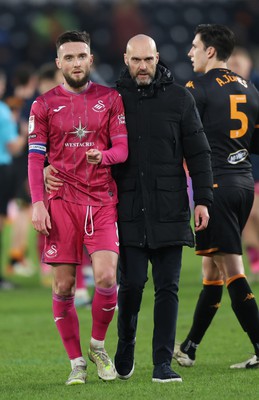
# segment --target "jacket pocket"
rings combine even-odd
[[[187,186],[185,177],[161,177],[157,178],[156,187],[156,206],[158,217],[161,222],[174,221],[185,221],[190,219],[189,199],[187,192]]]
[[[119,199],[118,208],[118,218],[122,221],[131,221],[133,218],[134,213],[133,213],[135,194],[136,184],[136,180],[133,178],[128,178],[124,179],[121,179],[123,180],[117,182],[118,190],[118,201]]]

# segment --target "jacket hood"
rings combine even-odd
[[[171,72],[163,62],[159,60],[158,65],[157,63],[156,73],[154,79],[149,86],[153,86],[158,87],[173,83],[174,82],[174,78],[171,73]],[[116,82],[116,86],[119,87],[127,87],[138,86],[135,82],[131,77],[127,66],[125,66],[122,70],[119,78]]]

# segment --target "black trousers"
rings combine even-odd
[[[156,249],[142,248],[128,246],[122,247],[121,245],[119,272],[120,270],[118,301],[118,332],[119,340],[129,342],[133,341],[136,335],[138,316],[142,299],[143,290],[148,278],[148,262],[150,261],[152,265],[152,273],[155,293],[154,310],[153,349],[153,364],[155,365],[167,362],[171,363],[174,348],[177,316],[178,312],[178,288],[182,256],[182,246],[173,246]]]

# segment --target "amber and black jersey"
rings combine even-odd
[[[208,140],[212,150],[212,166],[214,177],[214,182],[216,176],[230,176],[225,174],[234,174],[245,177],[244,175],[250,176],[251,168],[250,155],[252,142],[259,134],[259,93],[253,84],[227,69],[212,69],[204,75],[194,80],[187,83],[186,86],[194,96]],[[259,147],[252,152],[259,153]],[[231,180],[236,178],[231,175]]]

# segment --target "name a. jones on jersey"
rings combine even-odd
[[[242,85],[247,88],[247,82],[243,79],[242,79],[238,76],[236,76],[224,74],[221,78],[216,78],[216,82],[221,86],[225,86],[223,85],[233,82],[238,82]],[[225,79],[222,79],[223,78]]]

